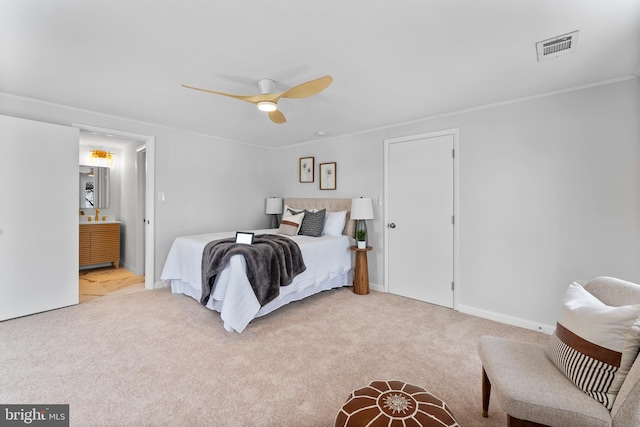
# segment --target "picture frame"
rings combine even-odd
[[[337,162],[330,162],[328,163],[321,163],[319,169],[319,186],[320,190],[336,190],[337,186]]]
[[[314,157],[310,156],[311,157],[303,157],[299,158],[299,183],[314,183],[314,177],[315,173],[314,166],[315,161]]]

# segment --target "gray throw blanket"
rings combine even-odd
[[[263,234],[254,236],[253,244],[236,244],[234,238],[218,240],[210,242],[204,248],[202,260],[202,295],[200,302],[205,306],[211,294],[216,277],[225,267],[232,256],[237,255],[243,255],[247,265],[247,276],[261,307],[276,298],[279,294],[279,287],[289,285],[295,276],[306,269],[299,246],[293,240],[279,235]]]

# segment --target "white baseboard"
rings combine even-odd
[[[542,332],[550,335],[554,332],[555,326],[540,324],[527,320],[490,311],[484,310],[469,306],[459,305],[457,310],[463,313],[468,314],[487,319],[510,325],[520,327],[531,330]]]
[[[120,267],[122,267],[126,269],[132,273],[136,275],[141,275],[139,271],[131,266],[127,264],[122,261],[120,261]]]
[[[371,283],[369,284],[370,290],[380,292],[385,292],[384,286],[380,286],[380,285],[373,283]]]

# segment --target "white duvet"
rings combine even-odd
[[[255,318],[266,314],[292,301],[296,301],[327,289],[351,285],[353,277],[352,268],[352,253],[349,248],[354,243],[354,239],[345,235],[313,237],[299,235],[290,237],[299,245],[307,269],[293,279],[292,284],[280,288],[280,295],[275,299],[261,308],[246,276],[246,265],[244,257],[240,255],[231,257],[228,264],[217,277],[207,307],[220,312],[226,330],[241,332]],[[166,285],[170,285],[173,293],[186,294],[199,301],[201,296],[202,276],[201,272],[202,254],[205,246],[211,241],[235,236],[235,232],[222,232],[180,237],[175,239],[167,257],[161,276]],[[277,229],[254,230],[255,234],[275,234]]]

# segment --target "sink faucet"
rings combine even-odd
[[[95,221],[99,221],[99,214],[100,210],[96,208],[95,219]]]

